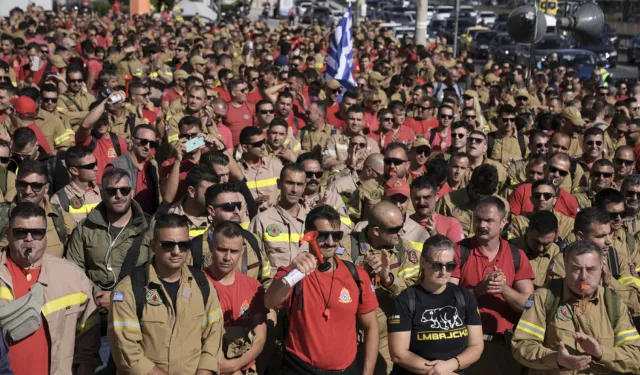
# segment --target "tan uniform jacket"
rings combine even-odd
[[[603,152],[606,159],[612,160],[616,151],[619,147],[627,144],[625,136],[617,140],[611,138],[611,137],[606,130],[604,133],[604,141]]]
[[[50,146],[51,150],[65,150],[71,146],[72,142],[75,138],[75,132],[70,127],[66,129],[63,122],[58,117],[51,113],[47,112],[40,108],[37,113],[34,121],[46,138]]]
[[[276,202],[279,190],[276,184],[283,166],[282,162],[278,158],[268,157],[264,157],[262,160],[261,165],[257,168],[250,166],[242,160],[238,163],[242,170],[246,179],[246,184],[251,193],[255,200],[260,196],[269,196],[272,203]]]
[[[86,218],[89,213],[102,201],[99,187],[97,185],[93,185],[90,189],[84,190],[80,188],[72,182],[71,182],[51,197],[51,203],[61,206],[64,211],[69,213],[77,223]],[[62,207],[59,196],[63,194],[66,196],[69,203],[69,207]]]
[[[320,202],[320,198],[324,198],[324,204],[328,205],[335,209],[339,213],[342,226],[341,230],[345,231],[345,234],[349,234],[354,227],[354,223],[349,217],[347,209],[345,203],[342,198],[338,193],[332,191],[326,190],[321,188],[319,192],[311,201],[313,205],[312,206],[308,205],[307,206],[310,210],[316,207]],[[310,199],[302,197],[306,200]]]
[[[337,159],[341,164],[335,166],[331,169],[331,173],[335,173],[339,172],[347,166],[344,164],[348,158],[348,150],[350,137],[344,134],[333,134],[327,141],[323,151],[323,161],[330,159]],[[378,144],[372,139],[368,137],[365,137],[367,142],[367,150],[370,154],[381,153]]]
[[[219,360],[221,353],[223,329],[223,318],[217,293],[213,285],[209,282],[209,296],[205,306],[200,288],[186,265],[182,265],[182,272],[177,298],[178,304],[174,306],[156,272],[151,262],[146,267],[147,272],[146,299],[142,317],[138,320],[135,301],[132,290],[131,278],[127,276],[115,287],[109,311],[109,327],[107,336],[111,347],[111,351],[119,374],[146,375],[156,366],[170,375],[195,374],[197,369],[209,370],[215,373],[219,372]],[[113,300],[116,295],[121,301]],[[159,298],[154,301],[151,296]]]
[[[78,267],[66,260],[44,253],[42,260],[42,264],[38,282],[44,286],[44,304],[41,309],[47,335],[49,339],[50,375],[63,375],[72,374],[72,365],[83,364],[95,369],[100,363],[98,352],[100,340],[100,326],[93,295],[93,284]],[[9,249],[5,247],[0,255],[0,305],[4,306],[14,300],[13,285],[10,273],[6,264]]]
[[[599,286],[594,297],[587,302],[586,313],[581,314],[578,310],[578,299],[573,296],[565,285],[559,308],[564,310],[572,319],[561,318],[554,312],[555,316],[550,318],[550,324],[546,325],[548,320],[545,303],[549,290],[544,288],[537,289],[531,297],[533,303],[531,307],[525,310],[514,332],[512,343],[512,351],[516,361],[529,368],[529,375],[569,375],[577,372],[559,368],[556,358],[561,340],[571,355],[580,355],[585,352],[577,345],[573,335],[577,332],[582,332],[596,339],[602,347],[603,355],[600,360],[593,359],[587,370],[578,372],[582,374],[608,374],[612,371],[623,372],[637,372],[640,367],[640,336],[628,317],[628,309],[624,304],[620,303],[618,316],[621,318],[616,322],[609,322],[604,299],[604,289]]]
[[[324,129],[320,130],[314,130],[309,126],[305,127],[296,134],[299,140],[303,152],[313,152],[314,154],[321,155],[329,138],[332,135],[339,131],[331,125],[327,123]]]
[[[507,177],[506,164],[501,164],[501,163],[491,159],[489,159],[485,157],[485,158],[482,164],[486,164],[494,166],[496,168],[498,175],[499,182],[498,191],[500,191],[504,185],[506,181]],[[471,167],[470,167],[469,174],[470,176],[475,168]]]
[[[308,246],[302,246],[300,242],[304,232],[304,223],[308,212],[305,208],[300,207],[297,217],[293,218],[289,213],[280,206],[276,205],[260,213],[251,220],[249,231],[256,235],[262,242],[271,266],[271,274],[275,275],[279,266],[286,266],[290,265],[293,259],[302,251],[308,251]]]
[[[533,281],[534,286],[536,289],[543,286],[551,279],[552,275],[550,271],[550,264],[552,268],[552,259],[562,250],[553,242],[544,253],[536,254],[528,250],[528,249],[524,235],[509,241],[518,248],[523,250],[527,256],[535,275],[535,279]]]
[[[424,242],[425,242],[430,236],[426,229],[412,219],[410,219],[407,214],[403,228],[403,233],[402,237],[403,241],[411,243],[411,247],[419,252],[422,252]],[[360,221],[354,228],[354,232],[361,232],[365,229],[368,224],[368,221]]]
[[[474,233],[472,225],[473,211],[477,202],[472,201],[467,192],[467,188],[464,189],[451,191],[443,196],[437,203],[437,213],[442,215],[456,218],[460,223],[466,237],[470,237],[474,236]],[[498,196],[505,204],[506,212],[510,212],[510,207],[507,201],[502,197]]]
[[[91,104],[96,101],[94,96],[88,93],[82,90],[76,94],[74,94],[68,91],[59,95],[59,106],[67,112],[84,112],[88,111]]]
[[[507,231],[508,235],[508,240],[524,235],[529,225],[529,216],[533,213],[529,213],[521,216],[511,215],[511,225]],[[558,212],[554,211],[553,212],[558,221],[558,235],[560,239],[567,240],[573,232],[575,220]]]
[[[587,182],[588,181],[584,178],[585,174],[584,170],[580,164],[576,162],[576,168],[574,173],[567,176],[564,180],[560,187],[566,191],[574,193],[581,191]],[[526,169],[529,160],[520,160],[509,164],[508,163],[507,174],[510,180],[511,184],[515,185],[527,182]]]
[[[524,158],[522,155],[518,139],[517,130],[510,136],[505,136],[502,138],[495,137],[492,153],[489,157],[491,159],[498,162],[503,165],[507,165],[511,161],[518,160],[526,158],[529,151],[529,149],[525,147],[526,152]],[[525,146],[528,142],[527,138],[525,135]]]
[[[357,173],[353,172],[347,176],[342,177],[336,180],[329,185],[327,190],[337,193],[341,196],[343,201],[347,203],[353,195],[357,189],[360,183]]]

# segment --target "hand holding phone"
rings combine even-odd
[[[205,146],[205,142],[204,137],[200,136],[191,139],[186,142],[185,143],[185,148],[187,153],[192,153]]]

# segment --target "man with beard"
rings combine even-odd
[[[296,163],[300,164],[303,168],[307,177],[305,189],[302,196],[302,201],[306,209],[310,210],[320,205],[325,204],[334,208],[341,215],[341,221],[344,225],[342,229],[349,234],[354,224],[349,218],[345,204],[342,198],[338,193],[328,190],[322,189],[321,182],[323,173],[320,160],[310,153],[306,153],[299,156]]]
[[[136,127],[132,136],[132,140],[131,149],[123,155],[110,162],[107,167],[113,167],[123,169],[128,171],[134,192],[134,198],[140,205],[145,213],[150,215],[157,211],[160,204],[159,169],[156,160],[151,158],[152,151],[156,149],[158,145],[155,129],[152,125],[143,124]]]
[[[550,138],[549,134],[543,131],[534,131],[529,137],[528,148],[529,152],[527,158],[519,160],[509,163],[507,170],[509,181],[508,181],[510,185],[516,185],[526,181],[526,168],[533,155],[546,155],[549,150],[549,144]]]
[[[502,199],[494,196],[486,196],[478,201],[473,213],[473,224],[475,235],[460,242],[457,250],[456,259],[458,266],[451,276],[451,282],[471,290],[477,300],[482,319],[485,344],[483,353],[479,361],[465,370],[465,374],[505,374],[519,373],[521,368],[511,355],[508,333],[515,325],[521,312],[525,309],[525,305],[534,289],[532,282],[535,276],[525,253],[501,238],[500,234],[507,222],[508,210]]]
[[[461,226],[457,219],[441,215],[436,213],[437,191],[433,183],[425,176],[420,176],[412,182],[410,192],[411,200],[415,213],[409,216],[413,220],[426,229],[429,234],[433,236],[439,233],[446,236],[456,243],[464,238],[464,234]]]
[[[85,112],[90,110],[90,105],[97,100],[91,95],[83,90],[83,83],[85,82],[84,75],[80,67],[70,66],[66,72],[66,81],[68,89],[67,92],[60,95],[60,105],[66,112]]]
[[[269,261],[272,267],[272,275],[282,266],[289,266],[302,250],[299,239],[302,237],[307,210],[300,202],[306,186],[306,172],[299,164],[291,163],[283,167],[277,180],[277,187],[280,193],[280,197],[276,205],[268,208],[252,219],[249,231],[256,234],[263,241],[265,251],[269,256]]]
[[[588,175],[592,165],[596,161],[603,158],[604,148],[603,149],[604,140],[604,134],[602,130],[597,127],[591,127],[584,132],[582,149],[584,150],[583,154],[577,160],[583,168],[588,180]]]
[[[219,295],[222,316],[225,316],[223,342],[228,343],[226,348],[223,344],[219,373],[234,373],[251,369],[257,373],[255,360],[263,350],[267,337],[266,315],[270,311],[265,308],[264,301],[265,289],[259,282],[242,273],[237,269],[245,252],[249,250],[244,247],[243,229],[236,223],[231,221],[223,221],[216,226],[211,233],[210,244],[212,263],[204,270]],[[239,344],[244,347],[238,349]]]
[[[617,190],[611,188],[607,188],[600,191],[595,197],[594,206],[610,215],[611,234],[612,246],[619,252],[626,251],[629,259],[629,264],[633,263],[636,267],[640,267],[640,251],[636,239],[633,234],[629,233],[623,225],[622,215],[624,214],[624,196]],[[638,285],[640,286],[640,281]]]
[[[626,228],[630,233],[635,234],[640,230],[640,175],[635,174],[626,178],[623,181],[621,188],[621,192],[625,198],[625,213],[623,217],[623,221]]]
[[[242,153],[242,158],[239,163],[247,183],[246,183],[261,211],[273,206],[277,198],[278,189],[276,185],[283,166],[278,158],[267,156],[266,144],[266,140],[260,129],[256,127],[246,127],[241,131],[240,138],[240,142]]]
[[[544,169],[544,179],[551,182],[559,191],[557,204],[555,205],[557,211],[574,219],[578,208],[578,204],[576,198],[560,187],[565,179],[570,173],[571,160],[567,154],[556,152],[550,156]],[[511,207],[512,214],[519,215],[533,211],[533,206],[531,202],[531,193],[532,183],[524,183],[520,185],[509,195],[508,200]]]
[[[327,108],[323,102],[312,102],[306,110],[306,118],[307,126],[299,131],[297,137],[301,145],[301,149],[305,152],[312,152],[320,157],[329,137],[338,133],[338,129],[328,123],[326,116],[327,116]]]
[[[512,215],[507,231],[507,239],[519,237],[525,233],[529,224],[529,217],[537,212],[544,211],[552,212],[556,218],[558,223],[557,235],[559,240],[566,242],[570,242],[570,236],[573,230],[574,224],[574,220],[563,214],[555,211],[555,206],[558,200],[557,188],[550,182],[544,179],[532,182],[532,187],[531,202],[533,206],[533,213],[527,213],[521,216]]]
[[[615,176],[613,182],[614,186],[619,189],[621,186],[623,180],[634,173],[636,169],[636,157],[634,149],[632,146],[625,145],[619,147],[616,151],[613,158],[613,164],[615,172]]]
[[[439,214],[457,219],[461,225],[466,237],[473,236],[473,226],[472,224],[473,212],[479,199],[486,196],[497,194],[498,180],[498,174],[494,166],[486,164],[477,168],[473,172],[466,188],[452,191],[446,194],[441,198],[437,208]],[[508,204],[503,200],[507,208]]]
[[[534,288],[539,288],[545,285],[545,283],[551,279],[552,274],[549,270],[549,266],[554,257],[561,251],[557,243],[558,237],[558,220],[554,213],[547,211],[539,211],[530,215],[528,219],[528,226],[525,233],[521,236],[510,240],[511,244],[524,251],[532,267],[535,277],[533,281]]]
[[[469,166],[469,156],[465,153],[454,153],[449,160],[448,170],[447,183],[449,190],[456,190],[463,189],[467,184],[471,172]]]
[[[427,172],[426,164],[431,153],[431,146],[428,141],[424,138],[420,137],[413,141],[411,147],[409,154],[409,165],[407,171],[411,180],[423,175]]]
[[[274,118],[269,125],[266,135],[267,154],[272,157],[279,158],[284,163],[295,162],[301,149],[300,144],[292,134],[285,120],[281,118]]]
[[[497,171],[499,184],[496,191],[500,190],[506,181],[507,177],[506,172],[506,166],[494,160],[487,158],[486,154],[487,150],[488,139],[486,135],[480,131],[474,130],[468,135],[467,154],[469,157],[469,167],[472,172],[478,167],[482,165],[492,165]]]
[[[570,155],[569,150],[571,149],[572,139],[567,133],[555,132],[551,137],[549,141],[548,151],[547,154],[559,152],[566,154],[570,156],[570,178],[565,178],[560,187],[566,191],[571,192],[576,192],[587,183],[588,179],[584,179],[584,170],[580,163],[579,163]]]
[[[589,174],[589,184],[588,188],[579,193],[574,193],[573,195],[578,202],[579,208],[582,209],[592,206],[596,194],[605,189],[614,187],[613,179],[614,173],[614,167],[610,160],[604,159],[600,159],[594,163]]]
[[[96,286],[95,299],[102,317],[101,324],[105,333],[107,325],[107,312],[111,303],[111,291],[122,278],[129,275],[133,267],[142,265],[149,260],[148,246],[142,242],[148,226],[146,217],[139,204],[133,200],[133,189],[130,182],[128,172],[122,169],[114,168],[105,172],[102,181],[102,202],[81,222],[72,234],[67,248],[66,257],[82,269]],[[110,348],[105,336],[101,340],[100,357],[105,364],[109,362]]]

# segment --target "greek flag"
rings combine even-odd
[[[341,83],[343,87],[350,89],[357,86],[352,74],[354,68],[353,61],[352,11],[350,5],[348,10],[341,19],[331,38],[328,59],[326,74],[326,80],[334,79]]]

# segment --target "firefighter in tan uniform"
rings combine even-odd
[[[552,261],[557,254],[561,251],[558,245],[556,244],[558,236],[558,221],[555,215],[548,211],[540,211],[530,216],[528,226],[525,233],[521,236],[513,239],[510,243],[523,250],[526,254],[535,276],[533,283],[535,288],[542,287],[551,277],[550,266],[553,267]]]
[[[472,222],[473,211],[477,202],[481,197],[496,194],[498,185],[498,175],[495,167],[488,165],[482,165],[474,170],[468,185],[465,189],[455,190],[444,195],[438,202],[437,213],[442,215],[456,218],[460,223],[466,237],[472,237],[474,234]],[[505,204],[507,213],[510,210],[508,202],[503,198],[498,196]]]
[[[337,179],[329,185],[328,190],[338,193],[342,198],[344,202],[348,204],[350,200],[360,185],[365,182],[371,180],[382,180],[382,176],[384,175],[384,156],[381,154],[370,154],[364,161],[361,167],[356,166],[357,170],[354,170],[346,176]]]
[[[60,94],[59,99],[59,106],[62,107],[63,111],[70,112],[88,112],[91,104],[96,101],[95,97],[84,90],[83,85],[84,79],[82,71],[76,67],[70,67],[66,73],[66,82],[68,86],[68,90],[64,93]]]
[[[392,202],[384,201],[379,203],[372,208],[367,227],[361,232],[352,232],[349,241],[341,241],[340,245],[345,246],[345,252],[351,253],[352,260],[370,273],[372,283],[375,288],[380,308],[376,310],[380,331],[379,358],[374,373],[378,375],[389,374],[393,366],[388,349],[386,321],[394,306],[393,297],[417,281],[419,272],[419,256],[408,241],[403,241],[403,224],[405,216]],[[380,355],[384,360],[380,360]]]
[[[579,241],[568,246],[565,251],[566,257],[565,268],[576,270],[569,273],[566,278],[552,281],[547,288],[540,288],[531,295],[512,338],[512,353],[518,362],[529,368],[529,374],[568,374],[572,373],[591,374],[600,374],[613,372],[636,373],[640,370],[640,335],[628,317],[628,308],[606,287],[601,285],[604,265],[601,261],[603,254],[600,248],[591,241]]]
[[[75,143],[74,133],[70,127],[66,128],[62,121],[55,115],[46,111],[41,108],[39,108],[34,121],[46,138],[52,150],[65,150],[71,146],[72,142]]]
[[[96,185],[97,169],[97,162],[92,150],[86,146],[79,145],[70,147],[65,154],[65,164],[70,176],[71,180],[65,187],[54,194],[51,198],[51,204],[60,206],[62,210],[69,213],[77,224],[86,217],[102,200],[100,192],[100,188]]]
[[[300,240],[304,232],[304,227],[307,211],[301,203],[301,198],[306,185],[306,175],[303,168],[298,164],[289,164],[283,168],[277,185],[280,190],[280,198],[277,204],[260,213],[251,220],[249,230],[262,240],[264,248],[271,265],[271,274],[275,275],[278,267],[290,265],[292,260],[302,251],[309,251],[306,247],[301,247]]]
[[[259,207],[262,211],[274,205],[277,199],[278,189],[277,182],[282,169],[282,162],[277,158],[266,156],[266,141],[260,129],[256,127],[246,127],[241,131],[240,138],[240,144],[243,151],[239,165],[243,172],[245,177],[247,186],[251,192]]]
[[[362,218],[367,218],[372,207],[381,201],[384,192],[384,188],[379,183],[377,179],[371,179],[361,183],[347,203],[347,211],[349,215],[354,221],[358,221]]]
[[[136,268],[113,288],[109,310],[109,328],[107,333],[113,358],[119,373],[138,374],[165,373],[169,375],[194,374],[202,370],[218,373],[219,369],[219,359],[222,345],[223,319],[217,294],[214,288],[200,269],[187,267],[186,262],[190,246],[186,217],[173,214],[164,214],[157,217],[151,248],[154,254],[148,264]]]

